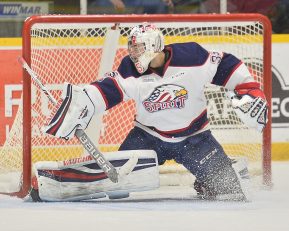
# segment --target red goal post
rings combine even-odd
[[[94,81],[106,71],[116,68],[122,58],[126,54],[126,39],[131,27],[142,22],[154,22],[164,33],[166,44],[178,42],[196,41],[208,49],[216,49],[232,53],[244,61],[257,81],[260,83],[271,106],[271,24],[267,17],[259,14],[226,14],[170,15],[84,15],[78,16],[68,15],[32,16],[25,21],[23,28],[23,57],[50,90],[55,97],[59,99],[61,84],[66,81],[75,84],[86,84]],[[57,160],[77,157],[83,154],[83,150],[75,138],[68,142],[47,137],[42,131],[43,127],[52,108],[45,96],[32,84],[29,75],[24,70],[23,75],[23,105],[19,107],[12,127],[6,142],[0,150],[0,181],[2,168],[6,171],[20,172],[14,179],[19,181],[14,189],[4,190],[0,188],[1,192],[22,197],[26,195],[30,187],[32,163],[42,160]],[[223,89],[215,89],[208,86],[208,105],[211,109],[210,121],[213,132],[219,140],[228,154],[235,156],[244,155],[254,164],[260,164],[257,171],[265,185],[271,185],[271,113],[269,113],[269,122],[262,135],[245,127],[226,104]],[[103,151],[115,150],[132,126],[133,116],[135,112],[133,100],[117,106],[98,118],[97,128],[92,128],[92,135],[94,140]],[[120,29],[114,30],[115,24]],[[235,135],[239,139],[232,139]]]

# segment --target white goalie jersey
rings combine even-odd
[[[109,109],[119,103],[130,98],[135,99],[137,112],[136,117],[136,125],[144,129],[148,132],[164,140],[179,140],[199,132],[207,128],[208,121],[204,91],[206,85],[210,83],[228,88],[230,90],[234,90],[237,85],[248,82],[255,82],[246,66],[238,59],[233,55],[221,52],[209,52],[196,43],[191,42],[187,43],[175,44],[166,46],[164,50],[167,56],[163,70],[158,71],[150,68],[143,74],[139,74],[129,56],[124,57],[117,71],[110,72],[105,75],[103,79],[97,81],[86,87],[87,92],[91,95],[96,107],[96,113]]]

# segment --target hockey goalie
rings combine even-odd
[[[118,162],[125,162],[128,158],[128,152],[136,152],[139,160],[132,173],[116,184],[108,181],[99,170],[92,160],[86,161],[80,161],[76,160],[77,164],[71,164],[56,163],[50,170],[43,162],[35,165],[37,184],[40,198],[46,200],[60,200],[96,198],[108,195],[112,197],[114,192],[125,195],[132,191],[150,190],[158,187],[159,183],[157,166],[171,159],[182,165],[197,178],[193,186],[201,198],[210,199],[226,198],[234,200],[248,200],[248,191],[245,186],[249,178],[246,163],[240,164],[237,171],[235,161],[229,158],[221,146],[211,133],[208,120],[204,90],[207,83],[225,87],[228,91],[232,106],[236,113],[244,124],[261,132],[267,123],[268,105],[264,94],[260,86],[251,75],[244,63],[232,54],[218,51],[208,51],[198,44],[193,42],[164,45],[164,39],[161,31],[152,24],[144,23],[132,29],[128,38],[128,55],[123,58],[117,70],[108,73],[99,80],[82,87],[66,84],[62,96],[63,100],[49,123],[46,132],[58,138],[69,139],[74,137],[76,129],[86,129],[91,119],[94,114],[101,113],[128,99],[134,99],[136,107],[135,125],[121,145],[118,152],[107,155],[109,160],[117,166]],[[53,184],[53,194],[49,195],[49,188]]]

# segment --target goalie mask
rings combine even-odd
[[[148,68],[149,64],[153,58],[155,58],[159,52],[161,52],[164,48],[164,39],[162,34],[154,25],[150,24],[144,23],[133,28],[130,33],[128,40],[128,49],[129,55],[135,66],[137,70],[140,74],[144,73]]]

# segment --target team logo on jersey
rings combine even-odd
[[[179,109],[184,107],[185,105],[185,101],[187,98],[188,93],[187,90],[183,87],[177,85],[171,84],[166,84],[155,88],[153,92],[151,94],[143,103],[143,104],[145,108],[148,112],[155,112],[168,109],[177,108]]]

